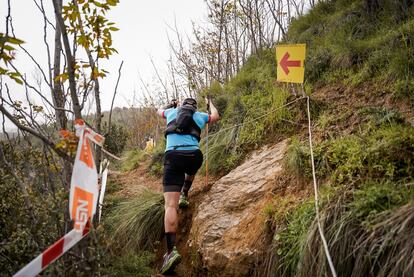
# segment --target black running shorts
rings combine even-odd
[[[164,153],[164,167],[163,186],[164,192],[180,192],[184,183],[185,174],[190,175],[195,175],[202,164],[203,160],[203,153],[199,150],[171,150]]]

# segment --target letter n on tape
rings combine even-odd
[[[75,222],[74,228],[79,231],[83,230],[88,220],[92,216],[93,204],[93,194],[78,187],[75,187],[73,202],[73,207],[71,213],[72,217]]]

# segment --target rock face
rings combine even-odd
[[[263,208],[272,196],[271,191],[275,185],[275,177],[282,172],[282,162],[287,146],[286,140],[271,147],[266,147],[253,153],[251,157],[247,159],[245,163],[235,169],[215,183],[199,205],[194,218],[189,237],[189,247],[196,250],[201,258],[202,265],[209,275],[226,276],[249,276],[263,250],[263,233],[265,229],[265,219]]]

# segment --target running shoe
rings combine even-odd
[[[176,248],[175,246],[169,255],[168,252],[164,255],[163,262],[163,264],[160,271],[161,273],[162,274],[173,271],[176,266],[181,262],[181,256],[178,252]]]
[[[189,202],[187,196],[186,197],[184,193],[182,193],[180,194],[179,203],[179,208],[185,208],[189,206]]]

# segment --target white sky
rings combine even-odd
[[[166,61],[169,57],[169,45],[166,33],[170,26],[174,26],[175,20],[179,30],[183,33],[191,34],[192,21],[199,22],[205,21],[206,11],[204,0],[153,0],[149,1],[127,0],[121,0],[119,4],[108,14],[109,20],[115,23],[120,30],[113,33],[114,46],[119,53],[112,56],[109,62],[101,62],[104,68],[112,74],[101,82],[102,104],[103,110],[109,110],[116,81],[120,62],[124,60],[121,79],[118,89],[118,94],[114,106],[127,106],[132,103],[134,89],[139,90],[140,82],[138,78],[138,71],[147,83],[151,82],[154,72],[150,60],[151,56],[161,72],[166,70]],[[41,64],[43,68],[47,68],[47,59],[45,47],[43,40],[43,18],[32,0],[11,0],[13,23],[17,37],[22,39],[27,43],[23,44]],[[35,66],[20,50],[16,57],[16,63],[21,71],[27,73],[30,77],[35,71]],[[5,18],[7,10],[7,0],[0,0],[0,32],[5,32]],[[11,85],[12,96],[19,100],[24,98],[23,87]],[[44,0],[46,9],[49,13],[51,21],[54,22],[53,15],[53,8],[50,0]],[[54,33],[50,33],[49,41],[52,42]],[[169,32],[171,37],[173,33]]]

